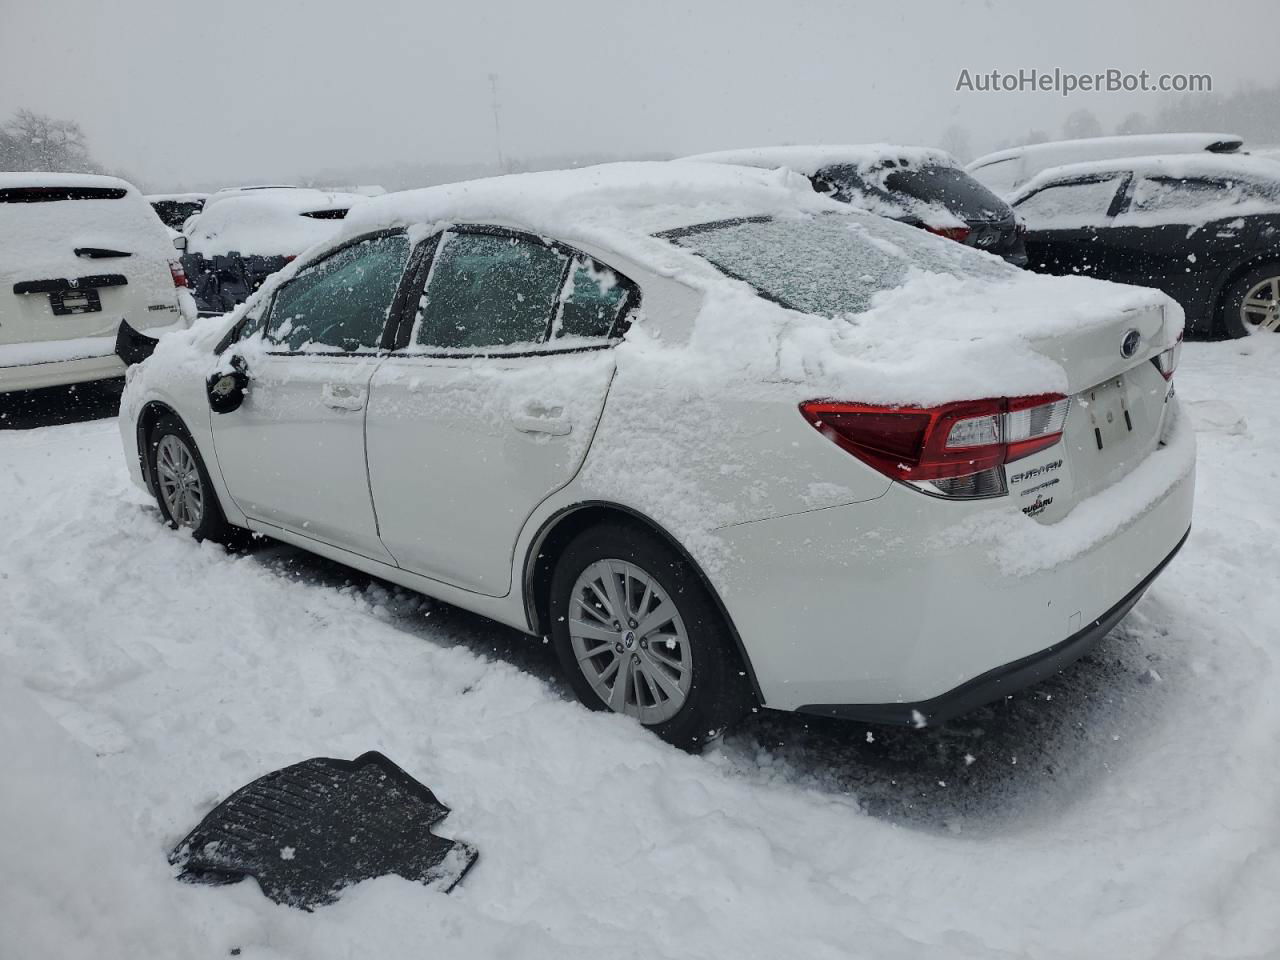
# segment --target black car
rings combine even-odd
[[[1031,269],[1051,274],[1077,274],[1162,289],[1184,306],[1189,333],[1238,337],[1280,326],[1280,163],[1258,157],[1187,154],[1096,162],[1057,167],[1038,175],[1012,198],[1014,208],[1027,223],[1026,245]]]
[[[184,194],[167,194],[149,195],[145,198],[151,205],[163,223],[171,229],[180,231],[189,218],[201,212],[207,199],[207,194],[188,193]]]
[[[1019,266],[1026,266],[1023,226],[1009,204],[965,172],[949,154],[933,149],[875,144],[844,146],[795,146],[734,150],[690,156],[686,160],[771,168],[785,167],[807,176],[819,192],[991,253]]]

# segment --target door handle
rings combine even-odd
[[[357,411],[363,408],[365,399],[364,390],[354,390],[349,386],[342,384],[325,383],[322,388],[322,400],[327,406],[337,409]]]
[[[521,415],[512,417],[511,421],[516,430],[525,433],[541,433],[556,436],[565,436],[571,432],[571,423],[568,419],[540,416],[528,416]]]

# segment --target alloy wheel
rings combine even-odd
[[[1245,330],[1251,334],[1266,331],[1275,332],[1280,326],[1280,276],[1265,279],[1249,289],[1244,298],[1241,307],[1241,319]]]
[[[204,512],[204,493],[199,470],[194,454],[183,440],[174,434],[167,434],[161,438],[157,447],[156,462],[157,477],[162,498],[171,520],[180,526],[195,528],[200,525]]]
[[[692,654],[689,638],[678,608],[653,576],[634,563],[616,559],[603,559],[588,565],[576,579],[570,599],[568,630],[576,663],[594,691],[611,710],[637,718],[644,724],[660,723],[673,717],[686,704],[693,678]]]

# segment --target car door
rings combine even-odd
[[[406,317],[395,352],[380,365],[371,382],[367,426],[367,452],[371,486],[383,543],[403,569],[479,593],[499,597],[510,591],[513,548],[528,517],[540,502],[570,481],[580,467],[599,419],[614,369],[612,350],[639,295],[634,283],[590,257],[541,238],[497,228],[463,227],[444,232],[421,271],[428,275],[415,318]]]
[[[1158,287],[1180,302],[1193,318],[1209,312],[1224,274],[1243,259],[1251,235],[1250,221],[1230,209],[1241,199],[1240,184],[1217,178],[1181,178],[1154,176],[1138,179],[1123,209],[1114,218],[1109,245],[1113,264],[1109,278],[1121,282]]]
[[[384,355],[384,336],[408,260],[410,244],[402,231],[361,238],[308,266],[277,290],[257,329],[246,332],[239,349],[251,381],[239,409],[212,417],[216,459],[233,501],[250,518],[384,562],[394,562],[380,541],[369,490],[364,447],[365,415],[371,377]]]
[[[1107,246],[1111,221],[1122,196],[1122,189],[1128,178],[1126,174],[1117,173],[1076,178],[1049,184],[1017,200],[1013,207],[1026,223],[1026,249],[1030,268],[1040,272],[1065,275],[1103,276],[1108,270]]]

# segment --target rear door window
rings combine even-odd
[[[893,170],[885,175],[884,180],[886,187],[926,203],[939,205],[966,222],[978,222],[1004,219],[1010,214],[1008,205],[983,185],[962,170],[944,166],[926,166]]]
[[[610,268],[585,255],[579,254],[572,261],[561,295],[556,319],[553,325],[553,341],[563,341],[578,338],[607,338],[620,335],[624,314],[634,303],[635,286],[631,282]]]
[[[404,234],[392,234],[359,241],[300,271],[296,277],[276,291],[267,325],[267,340],[292,352],[374,351],[380,346],[390,310],[408,260],[409,244]]]
[[[444,235],[436,252],[411,342],[417,347],[430,349],[466,350],[543,344],[547,341],[570,257],[538,238],[512,234],[450,231]]]
[[[1065,229],[1104,225],[1123,177],[1118,176],[1085,180],[1050,185],[1033,193],[1015,205],[1017,212],[1022,215],[1031,230]]]

